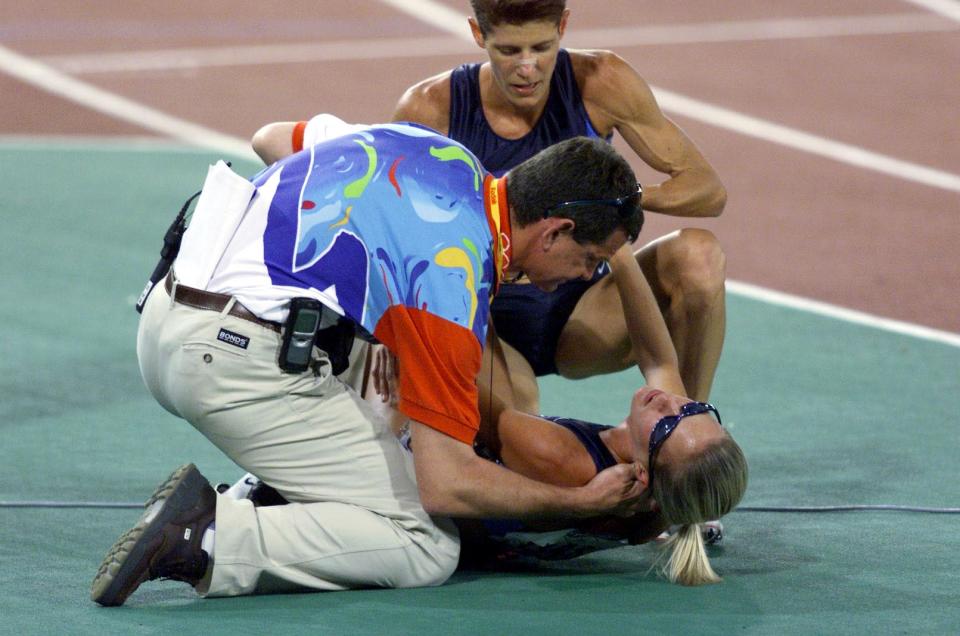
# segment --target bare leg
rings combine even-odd
[[[638,260],[659,303],[678,356],[680,373],[690,398],[703,401],[708,399],[722,350],[725,333],[725,256],[715,236],[708,231],[699,229],[683,229],[658,239],[640,250]]]

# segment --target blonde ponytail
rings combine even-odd
[[[710,565],[699,524],[710,519],[718,519],[732,510],[740,500],[746,488],[748,475],[746,460],[740,448],[727,433],[719,441],[704,449],[696,461],[680,466],[657,465],[656,469],[657,479],[653,482],[654,498],[660,506],[663,516],[668,523],[682,526],[663,545],[663,552],[656,562],[669,555],[660,570],[672,582],[690,586],[720,582],[720,578]]]
[[[711,567],[706,551],[699,524],[689,524],[683,526],[667,540],[664,546],[664,553],[669,552],[669,556],[661,568],[662,574],[671,582],[689,586],[717,583],[722,580]]]

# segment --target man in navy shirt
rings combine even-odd
[[[408,89],[397,104],[393,120],[420,122],[465,144],[493,174],[500,174],[545,147],[579,134],[610,139],[616,130],[641,160],[668,178],[658,184],[644,184],[644,210],[683,217],[717,217],[725,206],[726,192],[714,170],[686,134],[663,115],[648,85],[628,63],[608,50],[564,50],[559,46],[571,13],[563,0],[471,0],[475,16],[469,20],[475,42],[488,53],[488,62],[465,65],[422,81]],[[724,255],[714,234],[702,229],[683,229],[659,238],[636,251],[628,244],[590,281],[572,281],[549,294],[529,284],[505,285],[492,306],[497,334],[506,342],[511,376],[521,395],[520,408],[538,413],[536,376],[555,373],[574,379],[621,370],[637,363],[648,384],[706,401],[721,352],[725,328]]]

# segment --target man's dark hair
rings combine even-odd
[[[502,24],[520,25],[529,22],[544,21],[549,20],[559,25],[561,17],[566,5],[566,0],[471,0],[471,5],[482,34],[486,37],[492,29]]]
[[[637,191],[636,176],[627,161],[608,143],[601,140],[584,137],[575,137],[551,146],[513,168],[507,174],[507,197],[516,225],[523,227],[543,219],[545,212],[563,202],[587,200],[607,200],[628,197]],[[579,244],[601,244],[619,227],[631,238],[637,237],[643,223],[643,215],[639,202],[627,215],[611,205],[583,205],[569,206],[557,211],[555,217],[572,219],[576,223],[571,237]]]

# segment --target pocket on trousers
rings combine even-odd
[[[249,358],[243,350],[232,351],[230,345],[220,345],[207,341],[203,342],[188,342],[180,346],[171,357],[166,377],[167,392],[177,411],[186,419],[197,425],[197,419],[217,409],[222,405],[242,398],[236,394],[238,390],[243,391],[245,386],[240,375],[249,364]]]
[[[234,368],[246,360],[246,356],[209,343],[186,343],[181,346],[171,361],[171,368],[176,375],[189,376],[194,378],[203,377],[209,378],[211,382],[217,378],[231,373]]]
[[[284,400],[291,409],[303,415],[310,415],[312,410],[319,407],[322,402],[330,399],[344,391],[344,385],[329,373],[329,365],[318,375],[306,373],[298,377],[291,377],[291,382],[288,389],[285,393]]]
[[[242,358],[248,356],[248,351],[240,347],[216,341],[205,340],[201,341],[188,341],[183,344],[181,349],[192,351],[206,349],[218,351],[233,357],[238,357]]]

